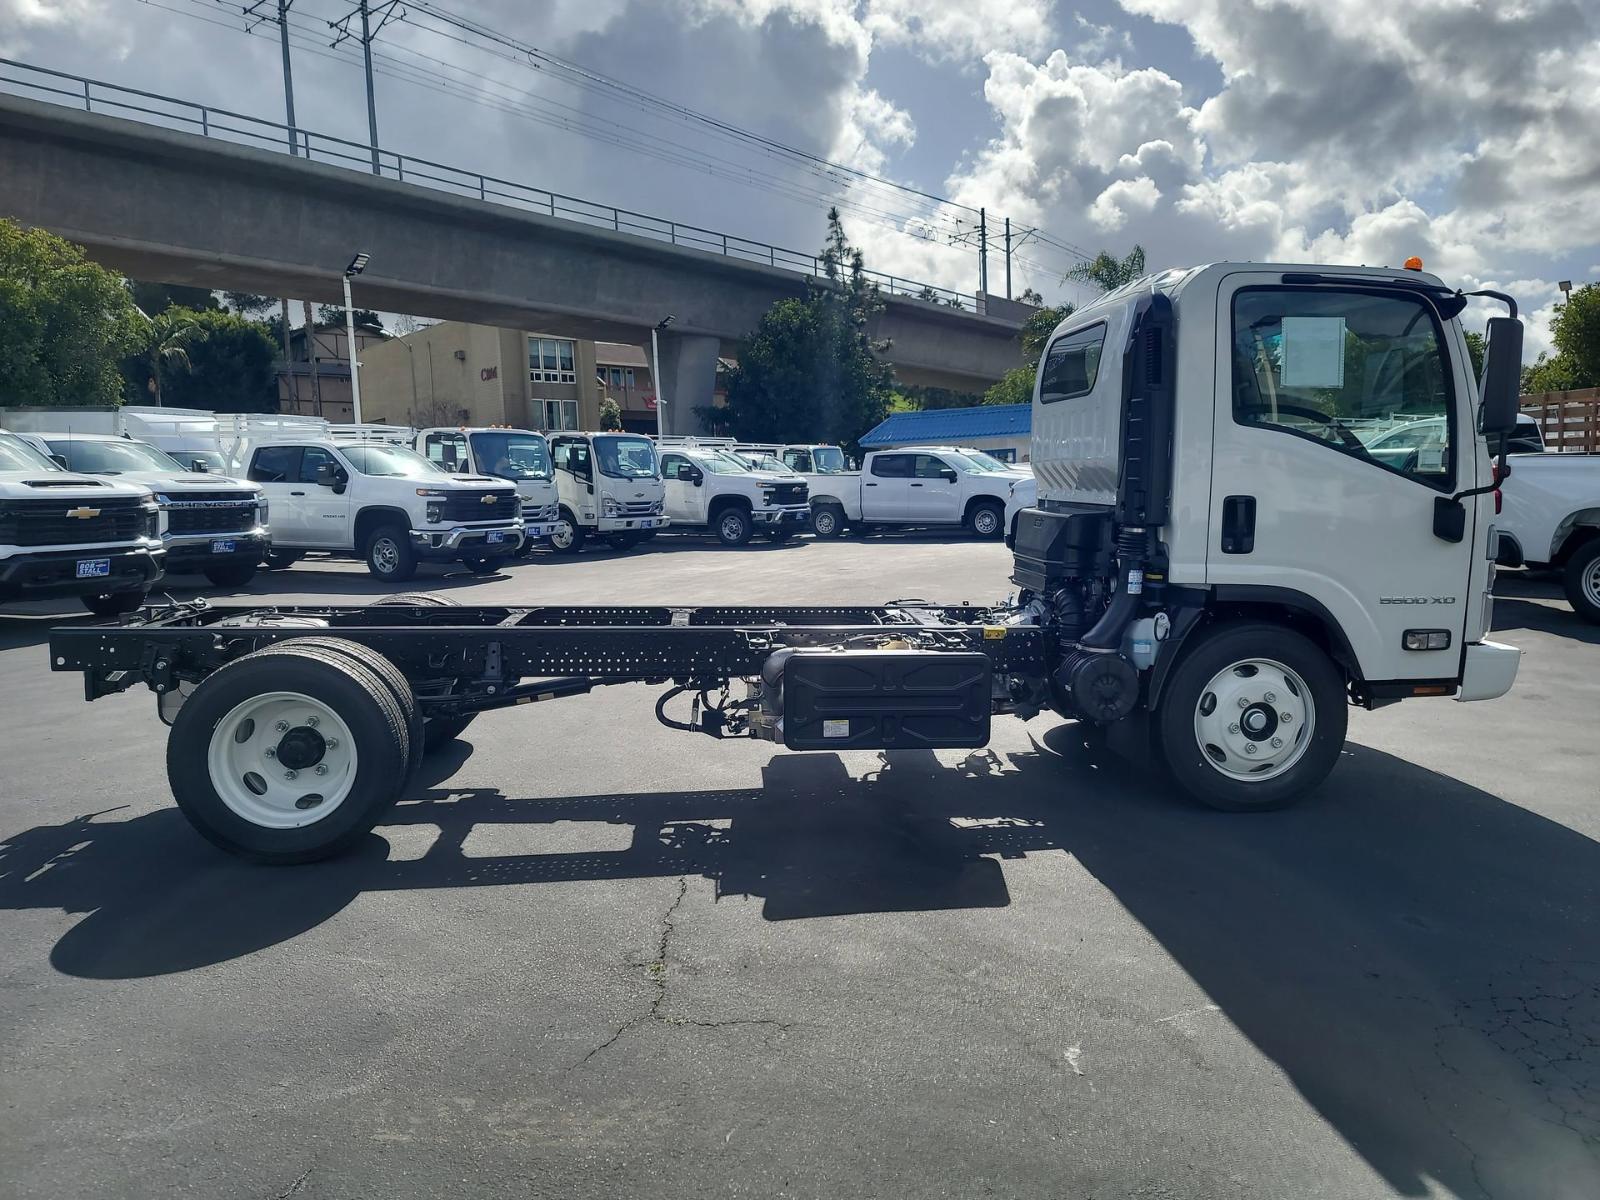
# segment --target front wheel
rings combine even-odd
[[[974,508],[970,517],[970,525],[974,533],[981,538],[993,539],[1001,535],[1004,527],[1004,509],[996,503],[986,502],[978,505]]]
[[[578,524],[573,513],[565,508],[561,508],[559,520],[549,536],[550,543],[553,551],[558,554],[569,555],[578,553],[582,548],[585,538],[585,532],[582,526]]]
[[[415,574],[417,560],[411,545],[408,531],[397,524],[383,526],[374,531],[368,540],[364,559],[371,574],[385,581],[396,582],[408,580]]]
[[[839,537],[844,532],[845,522],[844,512],[838,505],[827,504],[816,507],[812,514],[812,529],[816,536],[823,539],[833,539]]]
[[[1322,649],[1301,634],[1277,625],[1225,624],[1197,633],[1171,674],[1155,715],[1159,746],[1169,772],[1184,790],[1206,806],[1225,811],[1262,811],[1287,806],[1321,783],[1334,767],[1346,736],[1347,712],[1343,674]]]
[[[1563,572],[1564,590],[1575,612],[1587,621],[1600,624],[1600,538],[1594,538],[1579,548],[1566,563]]]
[[[111,617],[123,615],[136,611],[143,605],[148,594],[146,590],[134,590],[94,595],[85,595],[81,597],[84,606],[93,614],[103,617]]]
[[[727,546],[742,546],[748,543],[753,533],[753,525],[750,515],[740,507],[728,507],[716,516],[714,527],[720,542]]]

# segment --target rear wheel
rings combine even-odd
[[[241,587],[249,583],[256,575],[259,566],[254,562],[232,562],[208,565],[203,572],[210,582],[216,587]]]
[[[420,748],[415,757],[430,753],[459,736],[478,714],[472,713],[463,716],[420,718]],[[459,607],[458,602],[451,598],[433,593],[415,592],[395,595],[372,602],[367,607],[401,607],[440,608]],[[445,686],[453,686],[453,681],[445,681]]]
[[[399,582],[410,579],[415,573],[417,560],[411,545],[409,532],[397,523],[378,527],[369,537],[365,553],[365,560],[369,570],[373,575],[386,581]]]
[[[713,527],[721,543],[728,546],[742,546],[748,543],[753,533],[753,524],[749,513],[737,506],[730,506],[721,510],[713,519]]]
[[[1225,811],[1253,811],[1280,808],[1296,801],[1323,781],[1335,765],[1346,735],[1347,711],[1343,674],[1320,647],[1299,633],[1271,624],[1225,624],[1193,635],[1201,640],[1185,648],[1161,697],[1156,715],[1157,741],[1169,770],[1182,788],[1205,805]]]
[[[167,750],[169,780],[179,808],[202,835],[225,850],[257,861],[280,864],[314,861],[340,853],[368,833],[398,796],[404,783],[411,746],[404,713],[380,678],[350,656],[322,647],[286,643],[249,654],[217,670],[200,683],[175,716]]]
[[[1004,528],[1004,509],[996,502],[983,502],[974,507],[969,518],[969,525],[976,535],[985,539],[993,539],[1002,535]]]
[[[1579,548],[1568,560],[1563,571],[1563,586],[1570,603],[1579,616],[1592,623],[1600,623],[1600,538],[1594,538]]]
[[[365,645],[344,639],[331,637],[308,637],[295,639],[293,646],[320,650],[357,664],[373,673],[386,688],[400,709],[406,725],[408,737],[408,752],[405,784],[409,784],[420,764],[424,751],[425,725],[409,682],[402,671],[384,655]]]
[[[148,594],[148,590],[130,590],[103,594],[81,596],[81,600],[88,611],[98,616],[109,617],[124,615],[135,611],[143,605]]]
[[[576,554],[582,549],[585,539],[585,529],[578,523],[574,515],[569,509],[562,507],[560,512],[558,521],[549,538],[552,549],[559,554]]]
[[[817,538],[832,539],[843,535],[845,524],[845,514],[840,506],[832,504],[825,504],[815,507],[812,514],[812,527]]]

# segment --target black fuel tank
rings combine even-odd
[[[783,662],[783,741],[790,749],[907,749],[980,747],[989,742],[992,687],[992,661],[986,653],[910,650],[830,652],[796,651]]]

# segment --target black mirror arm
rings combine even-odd
[[[1507,305],[1509,317],[1516,318],[1518,314],[1518,307],[1514,298],[1507,294],[1496,290],[1488,289],[1482,289],[1474,291],[1458,293],[1465,297],[1486,297],[1498,300]]]

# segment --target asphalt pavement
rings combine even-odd
[[[1317,794],[1285,813],[1229,816],[1194,808],[1149,768],[1092,750],[1057,718],[999,719],[988,750],[912,754],[800,754],[672,732],[652,718],[656,690],[637,685],[480,717],[350,858],[296,869],[249,867],[202,843],[171,805],[164,774],[164,731],[144,690],[84,705],[79,677],[49,672],[43,640],[51,623],[89,619],[64,602],[0,615],[0,1195],[8,1197],[1017,1197],[1230,1200],[1441,1196],[1593,1200],[1600,1186],[1600,634],[1571,614],[1549,580],[1504,580],[1497,635],[1526,651],[1516,691],[1498,703],[1413,702],[1353,717],[1345,758]],[[896,597],[989,601],[1007,593],[1008,552],[995,543],[894,537],[731,549],[669,537],[630,555],[541,556],[486,579],[428,568],[415,584],[472,603],[873,603]],[[358,564],[305,562],[236,593],[240,601],[369,600],[383,591]]]

